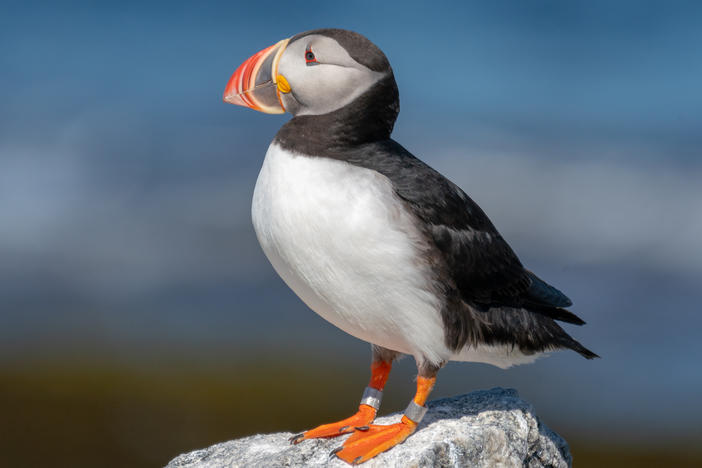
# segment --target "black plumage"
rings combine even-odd
[[[565,308],[573,304],[564,294],[525,269],[516,255],[480,207],[457,186],[413,155],[390,137],[399,109],[399,95],[391,68],[381,51],[360,35],[340,30],[310,31],[336,38],[355,60],[387,75],[351,103],[328,114],[296,116],[282,127],[274,141],[285,149],[307,156],[332,158],[376,171],[389,179],[397,195],[416,218],[427,244],[426,261],[431,263],[436,274],[435,285],[445,298],[442,313],[446,343],[451,349],[458,350],[467,345],[490,344],[504,344],[516,346],[525,354],[560,348],[574,349],[586,358],[598,357],[566,333],[554,320],[581,325],[585,322]]]

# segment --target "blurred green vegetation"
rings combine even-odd
[[[84,358],[68,361],[4,364],[0,366],[0,397],[3,419],[0,429],[0,466],[15,467],[47,466],[60,467],[146,467],[163,466],[177,454],[256,432],[297,431],[347,416],[354,410],[367,378],[366,367],[316,359],[313,364],[301,356],[297,366],[282,365],[274,359],[259,356],[254,360],[225,364],[220,362],[206,367],[193,362],[152,362],[139,364]],[[582,441],[563,433],[568,438],[578,467],[702,466],[702,454],[681,452],[674,447],[621,446]],[[383,412],[397,411],[403,407],[413,391],[413,385],[395,385],[387,390]]]

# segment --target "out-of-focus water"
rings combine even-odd
[[[653,463],[700,438],[702,375],[698,360],[702,271],[702,66],[697,45],[702,41],[702,9],[694,2],[602,2],[598,1],[436,5],[429,10],[419,5],[364,2],[363,7],[312,2],[299,10],[281,2],[258,5],[172,2],[79,4],[7,3],[0,24],[0,283],[0,400],[8,402],[2,456],[15,456],[38,444],[57,456],[56,465],[86,465],[101,456],[117,466],[155,465],[182,451],[254,431],[296,430],[341,416],[355,405],[366,379],[369,347],[316,317],[277,278],[258,247],[250,223],[250,197],[266,146],[287,117],[265,115],[220,103],[224,86],[237,64],[261,48],[308,28],[335,26],[358,30],[374,40],[389,56],[400,88],[402,109],[394,135],[399,142],[463,187],[484,209],[530,269],[568,293],[587,326],[566,329],[603,358],[588,362],[573,353],[558,353],[535,364],[506,371],[478,364],[450,364],[439,374],[436,397],[499,385],[517,388],[551,427],[573,442],[579,464],[596,466]],[[385,410],[400,410],[412,394],[413,363],[405,358],[391,376]],[[42,464],[44,452],[32,450],[33,464]],[[304,400],[319,402],[315,408],[290,403]]]

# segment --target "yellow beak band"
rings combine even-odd
[[[285,94],[289,93],[291,90],[291,88],[289,84],[283,75],[278,74],[276,78],[277,84],[277,89],[281,92]]]

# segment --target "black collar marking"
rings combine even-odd
[[[390,71],[387,76],[383,77],[364,93],[346,106],[326,114],[295,116],[282,127],[277,134],[274,141],[285,149],[306,155],[323,155],[328,157],[341,156],[350,148],[377,141],[385,140],[389,138],[399,111],[399,95],[393,75]]]

